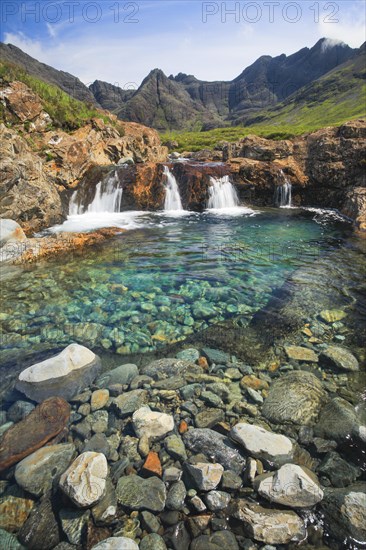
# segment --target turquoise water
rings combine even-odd
[[[243,325],[250,321],[254,313],[265,306],[274,290],[282,285],[288,276],[299,268],[312,265],[329,252],[337,249],[350,232],[349,224],[306,211],[291,209],[269,209],[259,212],[248,211],[237,216],[208,213],[187,215],[178,218],[146,214],[139,219],[140,228],[123,234],[95,249],[85,249],[81,255],[75,253],[18,269],[2,281],[1,346],[0,354],[5,361],[9,354],[23,354],[28,350],[50,351],[76,341],[98,351],[121,355],[150,352],[178,342],[217,323],[239,316]]]

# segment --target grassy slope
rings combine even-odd
[[[105,122],[111,123],[110,119],[104,114],[93,107],[83,102],[76,100],[64,92],[59,88],[31,76],[24,70],[20,67],[6,62],[0,61],[0,79],[6,83],[16,80],[20,81],[29,86],[40,98],[45,111],[49,114],[54,122],[54,127],[60,127],[66,130],[73,130],[82,126],[88,122],[94,117],[103,118]],[[0,122],[4,122],[4,114],[0,104]]]
[[[162,136],[163,141],[174,140],[178,142],[180,151],[197,151],[204,148],[212,148],[221,141],[235,142],[247,135],[253,134],[274,139],[286,139],[327,126],[337,126],[349,120],[360,118],[366,115],[366,93],[364,56],[359,56],[354,60],[348,62],[295,93],[285,101],[269,110],[258,113],[251,123],[244,127],[232,127],[220,128],[205,132],[171,132]]]

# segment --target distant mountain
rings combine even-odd
[[[246,121],[247,125],[255,125],[257,129],[263,126],[267,127],[286,126],[304,126],[304,131],[312,127],[316,127],[341,124],[347,119],[365,116],[366,112],[366,42],[357,52],[353,58],[330,71],[318,79],[303,87],[282,102],[264,111],[260,111],[257,115]]]
[[[160,130],[207,129],[221,126],[243,124],[260,110],[273,106],[282,101],[304,86],[308,85],[338,66],[348,61],[360,52],[343,43],[335,43],[323,38],[311,48],[304,48],[289,57],[284,54],[276,57],[262,56],[232,81],[207,82],[198,80],[193,76],[180,73],[176,76],[167,77],[160,69],[153,69],[137,90],[127,92],[98,80],[89,87],[102,107],[112,110],[121,119],[142,123]]]
[[[29,74],[35,78],[40,79],[50,84],[57,86],[74,98],[86,102],[96,105],[96,100],[92,92],[76,77],[66,72],[57,70],[47,65],[36,60],[12,44],[5,44],[0,42],[0,61],[5,61],[21,67]]]

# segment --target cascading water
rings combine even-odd
[[[281,169],[280,174],[281,181],[285,181],[282,185],[276,187],[274,200],[276,206],[281,207],[292,207],[292,185],[287,179],[285,175]]]
[[[114,173],[98,183],[95,189],[95,194],[91,203],[86,207],[84,206],[79,198],[79,192],[75,191],[71,198],[69,208],[69,216],[76,215],[96,213],[116,213],[120,212],[121,208],[123,190],[120,186],[120,181],[117,170]]]
[[[164,207],[164,211],[183,211],[183,208],[180,195],[178,185],[175,176],[171,172],[167,166],[164,166],[164,174],[166,178],[166,185],[165,183],[166,193]]]
[[[229,179],[227,175],[220,178],[211,177],[211,185],[209,188],[209,199],[207,205],[208,209],[214,209],[231,208],[239,206],[239,199],[235,188]]]

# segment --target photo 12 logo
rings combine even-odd
[[[339,5],[335,2],[272,2],[228,2],[206,1],[202,3],[202,23],[208,23],[219,20],[223,23],[229,22],[242,23],[256,23],[263,22],[274,23],[281,20],[292,24],[301,21],[307,13],[313,14],[313,19],[315,23],[339,23],[337,16],[340,10]]]
[[[115,3],[103,2],[68,1],[60,2],[56,1],[44,2],[30,2],[6,1],[1,3],[1,22],[4,24],[16,17],[24,24],[45,22],[51,24],[55,24],[61,22],[73,23],[81,18],[86,23],[99,23],[103,18],[107,19],[113,18],[114,23],[118,23],[135,24],[140,22],[138,15],[140,10],[138,2],[113,2]]]

